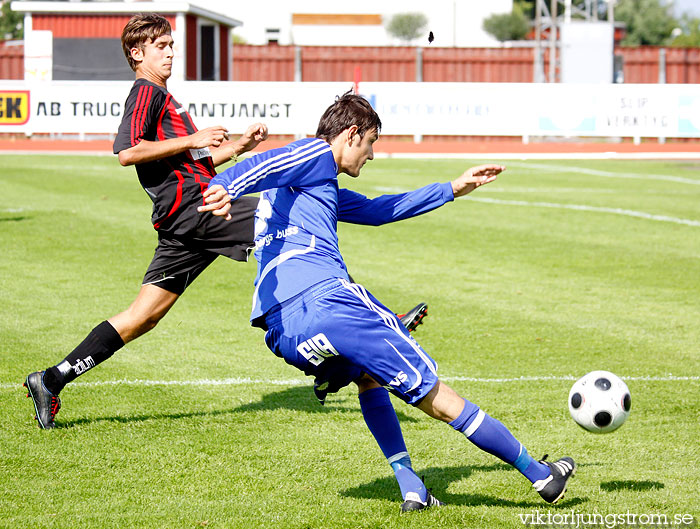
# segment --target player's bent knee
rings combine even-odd
[[[417,407],[430,416],[444,422],[450,422],[459,417],[465,406],[465,400],[448,386],[439,380],[423,399],[416,404]]]
[[[109,320],[115,328],[125,343],[131,341],[148,332],[154,328],[162,318],[163,314],[151,314],[138,311],[131,308]]]
[[[353,381],[358,387],[358,393],[364,393],[362,392],[375,388],[382,386],[371,377],[364,372],[361,376]]]
[[[159,314],[150,314],[143,318],[139,321],[138,328],[141,334],[148,332],[157,326],[157,325],[161,320],[163,316]]]

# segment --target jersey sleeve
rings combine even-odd
[[[329,144],[322,140],[314,140],[310,142],[296,143],[255,155],[242,161],[220,173],[210,181],[209,186],[222,185],[228,192],[232,200],[242,195],[288,186],[303,187],[319,185],[328,181],[330,176],[336,178],[335,164]]]
[[[114,154],[134,146],[144,139],[152,141],[156,140],[156,129],[158,118],[163,109],[165,99],[162,92],[150,84],[134,85],[125,103],[125,110],[114,142],[113,149]]]
[[[454,200],[451,183],[435,183],[406,193],[391,195],[385,195],[372,199],[350,190],[341,188],[339,191],[338,216],[339,221],[350,223],[376,226],[389,223],[424,214]]]

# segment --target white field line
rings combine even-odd
[[[470,196],[467,200],[503,205],[541,207],[547,208],[560,209],[614,214],[662,222],[667,222],[695,227],[700,227],[700,221],[696,220],[686,219],[662,215],[651,214],[646,212],[616,208],[601,207],[575,204],[566,204],[546,202],[533,202],[513,200],[507,200],[484,197],[476,197]],[[397,193],[406,192],[406,190],[400,188],[384,187],[376,187],[375,189],[381,192]],[[18,213],[28,211],[31,209],[19,208],[17,209],[8,209],[0,210],[0,213]]]
[[[583,167],[541,164],[532,164],[534,163],[523,164],[513,163],[512,166],[524,169],[536,169],[560,173],[575,173],[593,176],[609,178],[632,179],[663,181],[694,185],[700,185],[700,179],[695,179],[679,177],[662,174],[645,174],[607,171],[593,169]]]
[[[616,152],[584,153],[577,152],[565,153],[492,153],[478,152],[470,153],[466,152],[458,153],[374,153],[374,158],[399,159],[457,159],[494,161],[501,160],[584,160],[700,160],[700,152],[695,151],[687,152],[634,152],[630,153]]]
[[[578,152],[564,153],[486,153],[482,152],[466,153],[374,153],[374,158],[397,159],[453,159],[486,160],[581,160],[700,160],[700,152],[694,151],[687,152],[649,152],[627,153],[616,152],[582,153]],[[39,153],[35,151],[18,150],[14,151],[0,151],[0,155],[33,155],[70,156],[90,156],[115,157],[111,151],[43,151]],[[245,154],[238,158],[246,158]]]
[[[499,187],[495,184],[490,184],[486,187],[482,188],[478,191],[479,195],[486,193],[516,193],[520,194],[524,193],[528,194],[535,193],[545,194],[564,193],[581,193],[586,192],[598,194],[618,194],[619,191],[612,189],[586,188],[550,187],[546,188],[544,187],[532,188],[515,186],[511,187]],[[407,187],[391,186],[373,186],[372,189],[377,192],[394,194],[401,193],[405,193],[413,190]]]
[[[663,215],[657,215],[639,211],[616,208],[601,207],[572,204],[565,204],[545,202],[534,202],[514,200],[506,200],[483,197],[469,197],[468,200],[501,205],[537,207],[604,213],[620,215],[662,222],[667,222],[695,227],[700,227],[700,221],[680,218]]]
[[[107,157],[105,156],[116,157],[110,150],[103,151],[97,150],[72,150],[56,151],[50,150],[44,151],[40,151],[24,149],[15,149],[11,150],[0,150],[0,155],[10,155],[14,156],[21,155],[33,156],[37,155],[44,156],[96,156]]]
[[[489,186],[479,190],[479,194],[488,193],[507,193],[530,194],[537,193],[550,195],[556,193],[583,193],[608,194],[612,195],[619,194],[619,191],[614,189],[587,188],[547,187],[528,188],[516,186],[502,187],[494,186],[491,184]]]
[[[567,375],[560,376],[525,376],[510,378],[487,378],[460,376],[440,377],[441,380],[450,381],[465,381],[485,383],[500,383],[542,381],[572,381],[577,380],[581,376]],[[681,381],[700,381],[700,376],[678,376],[669,374],[662,376],[619,376],[626,381],[649,381],[658,382]]]
[[[74,382],[69,385],[72,387],[135,386],[139,387],[156,386],[228,386],[251,385],[288,386],[312,385],[311,379],[271,379],[241,377],[237,378],[181,380],[171,380],[125,379],[105,381],[81,382]],[[526,382],[567,381],[577,380],[579,376],[569,375],[559,376],[526,376],[506,378],[473,377],[465,376],[452,376],[440,377],[440,379],[449,382],[496,383],[494,384]],[[662,376],[620,376],[626,381],[663,382],[685,381],[700,382],[700,376],[678,376],[670,374]],[[21,383],[0,383],[0,389],[14,389],[21,387]]]
[[[446,153],[390,153],[374,152],[374,158],[419,159],[457,159],[480,160],[614,160],[700,160],[700,152],[696,151],[680,152],[622,152],[609,151],[588,153],[580,152],[550,153],[545,152],[537,153],[514,153],[504,152],[500,153],[468,152]],[[87,151],[83,150],[67,151],[41,151],[21,149],[0,151],[0,156],[7,155],[15,156],[20,155],[80,156],[95,156],[112,157],[116,156],[110,151]],[[247,152],[238,158],[250,156]]]

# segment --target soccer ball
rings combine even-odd
[[[588,431],[596,433],[606,433],[614,431],[622,425],[629,415],[631,406],[631,396],[627,385],[613,373],[606,371],[592,371],[582,377],[574,383],[569,393],[568,405],[570,413],[575,422]]]

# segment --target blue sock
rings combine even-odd
[[[407,493],[412,492],[417,493],[421,501],[425,503],[427,496],[427,490],[422,481],[415,473],[411,467],[411,463],[410,456],[405,452],[402,454],[400,453],[393,457],[388,459],[393,470],[398,483],[401,490],[402,498],[406,499]]]
[[[533,483],[538,480],[547,478],[550,474],[549,467],[533,459],[524,447],[501,422],[484,413],[479,407],[465,399],[465,406],[459,417],[449,424],[456,430],[461,432],[474,444],[481,449],[512,465]]]
[[[358,395],[364,419],[370,431],[375,438],[380,448],[392,467],[399,485],[403,499],[409,491],[417,493],[422,501],[426,501],[427,491],[421,479],[416,475],[411,466],[411,460],[406,448],[399,422],[387,391],[382,387],[370,389]]]

